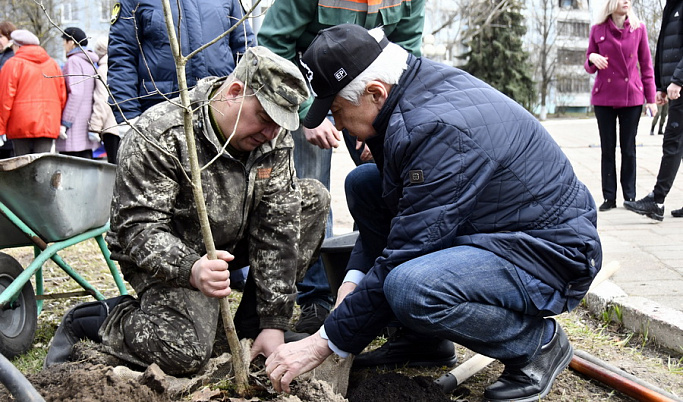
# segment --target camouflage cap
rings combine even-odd
[[[234,71],[234,76],[252,89],[266,112],[278,125],[287,130],[296,130],[299,126],[298,108],[309,96],[307,85],[299,69],[291,62],[275,54],[267,48],[260,46],[255,46],[247,49]]]

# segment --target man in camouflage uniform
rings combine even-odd
[[[168,374],[191,374],[202,368],[211,355],[219,323],[219,298],[230,294],[229,270],[250,266],[249,275],[235,319],[238,335],[255,339],[251,353],[252,358],[259,354],[267,356],[282,343],[292,314],[296,295],[295,285],[318,255],[329,209],[329,192],[316,180],[297,180],[293,163],[291,130],[299,126],[298,105],[308,97],[306,84],[297,67],[263,47],[255,47],[248,50],[232,74],[225,78],[205,78],[190,92],[197,151],[207,212],[218,256],[216,260],[207,260],[191,184],[188,152],[183,125],[183,112],[176,102],[166,102],[147,110],[122,142],[111,214],[111,231],[107,236],[113,258],[119,261],[122,272],[137,294],[137,299],[127,296],[78,306],[66,315],[46,359],[46,366],[65,360],[55,343],[66,336],[69,353],[74,339],[87,338],[101,340],[105,352],[142,367],[155,362]],[[93,322],[85,328],[83,317]]]

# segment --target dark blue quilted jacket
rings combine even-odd
[[[110,27],[108,52],[109,56],[108,82],[113,98],[120,106],[113,108],[118,124],[124,121],[121,111],[128,119],[138,116],[150,107],[164,100],[164,95],[170,98],[178,97],[178,83],[175,63],[171,50],[161,0],[120,0],[120,11]],[[184,0],[170,2],[175,25],[181,24],[177,31],[183,55],[187,55],[230,29],[244,13],[238,0]],[[242,25],[237,26],[231,33],[190,59],[186,66],[187,86],[192,89],[201,78],[212,76],[227,76],[233,71],[239,54],[243,54],[247,46],[254,46],[257,42],[250,26],[247,21]],[[181,19],[178,14],[178,3],[181,7]]]
[[[399,264],[434,251],[459,245],[468,245],[488,250],[508,260],[555,289],[555,295],[542,307],[555,314],[574,308],[584,295],[602,263],[602,251],[596,227],[597,216],[594,202],[588,190],[576,177],[569,161],[541,124],[518,104],[483,82],[460,70],[427,60],[409,56],[409,67],[394,88],[374,124],[378,134],[369,143],[383,174],[383,198],[395,214],[386,248],[353,293],[326,319],[325,328],[331,341],[343,350],[358,354],[392,318],[382,287],[386,275]],[[425,180],[411,183],[411,171],[422,171]],[[348,266],[357,267],[352,260]]]

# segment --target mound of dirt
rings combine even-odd
[[[122,378],[114,374],[112,367],[99,364],[78,362],[57,365],[33,375],[27,376],[27,378],[38,392],[42,395],[46,402],[57,401],[69,402],[96,401],[135,401],[158,402],[170,402],[171,400],[165,392],[158,392],[146,385],[134,380]],[[7,401],[14,400],[3,387],[0,387],[0,400]]]

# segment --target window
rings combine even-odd
[[[558,61],[560,65],[583,65],[585,62],[585,50],[563,49],[558,49]]]
[[[111,16],[111,0],[100,0],[100,10],[99,17],[101,22],[107,22],[110,20]]]
[[[61,23],[63,24],[68,23],[75,22],[77,18],[77,12],[76,5],[71,1],[67,1],[60,5],[61,17]]]
[[[588,38],[590,30],[589,23],[582,21],[558,21],[558,35],[563,36],[575,37]]]
[[[577,0],[559,0],[559,4],[560,8],[564,8],[577,9],[579,6],[579,1]]]
[[[557,85],[556,85],[558,92],[563,93],[588,93],[591,91],[590,82],[590,77],[578,76],[563,76],[557,78]]]

